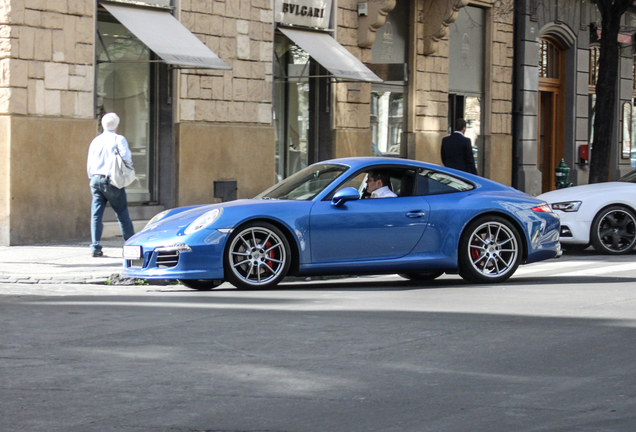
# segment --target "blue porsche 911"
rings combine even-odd
[[[215,204],[175,208],[156,215],[145,228],[127,241],[123,249],[124,265],[123,276],[147,279],[177,279],[191,289],[210,290],[226,280],[240,289],[262,289],[274,287],[286,276],[386,274],[397,273],[408,279],[423,281],[431,280],[445,273],[457,273],[466,280],[475,283],[503,282],[513,275],[519,265],[557,257],[561,254],[559,218],[546,203],[512,188],[481,177],[431,164],[409,160],[374,157],[329,160],[309,166],[253,198]],[[368,197],[370,190],[377,192]]]

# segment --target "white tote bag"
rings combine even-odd
[[[135,181],[137,177],[133,166],[125,161],[124,161],[116,146],[113,160],[113,164],[110,171],[110,181],[112,185],[120,189],[127,187]]]

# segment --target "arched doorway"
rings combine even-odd
[[[555,168],[564,156],[565,91],[565,51],[557,41],[548,37],[540,38],[539,57],[538,139],[538,156],[537,160],[538,168],[542,175],[542,193],[555,189]]]

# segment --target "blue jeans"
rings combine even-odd
[[[90,181],[90,186],[92,195],[91,218],[91,236],[92,240],[91,249],[93,253],[101,251],[102,247],[100,243],[103,230],[103,224],[102,219],[107,203],[110,203],[117,216],[122,234],[125,241],[134,235],[134,228],[128,212],[127,197],[125,189],[119,189],[110,184],[109,180],[105,177],[93,176]]]

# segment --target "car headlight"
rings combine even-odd
[[[570,201],[566,202],[562,202],[556,203],[551,204],[552,209],[555,210],[559,210],[565,212],[577,212],[580,207],[582,203],[581,201]]]
[[[170,211],[171,210],[166,210],[157,214],[153,217],[150,220],[145,226],[142,231],[146,229],[153,224],[164,218]]]
[[[218,208],[205,213],[200,216],[187,227],[184,232],[186,235],[191,234],[205,228],[210,225],[218,219],[222,212],[222,209]]]

